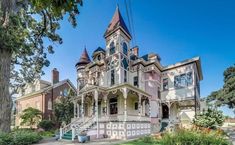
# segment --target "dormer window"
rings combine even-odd
[[[114,54],[115,53],[115,49],[114,42],[111,42],[110,45],[109,49],[110,47],[110,55]]]
[[[126,43],[124,41],[123,44],[123,52],[127,57],[128,53],[128,48]]]
[[[102,60],[101,59],[101,55],[98,55],[97,58],[98,61]]]

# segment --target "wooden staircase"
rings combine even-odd
[[[96,121],[94,116],[84,119],[79,119],[75,120],[69,124],[65,126],[66,127],[60,129],[60,139],[69,140],[74,140],[78,134],[79,134],[84,131],[87,132],[91,129],[95,127],[96,127]]]

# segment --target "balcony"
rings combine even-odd
[[[190,100],[194,99],[194,98],[196,91],[195,93],[195,88],[192,84],[192,86],[190,86],[182,88],[177,89],[173,88],[171,88],[168,90],[161,92],[161,96],[163,101],[175,101],[173,100],[177,101]]]

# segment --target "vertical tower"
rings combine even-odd
[[[77,85],[78,91],[82,89],[84,87],[88,80],[88,76],[86,75],[89,75],[85,73],[85,66],[91,62],[90,58],[87,52],[86,48],[84,48],[84,50],[80,58],[78,63],[76,64],[77,74]]]
[[[123,83],[128,82],[129,68],[130,62],[129,57],[130,43],[131,39],[131,35],[122,17],[118,7],[117,7],[113,17],[104,35],[104,37],[106,40],[106,51],[107,73],[108,79],[107,81],[109,86],[115,85]]]

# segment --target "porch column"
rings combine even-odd
[[[171,106],[170,102],[167,102],[168,109],[169,111],[168,110],[169,116],[169,124],[171,120],[171,113],[170,108],[171,110]]]
[[[77,114],[76,109],[76,105],[75,101],[73,102],[74,106],[74,120],[76,118]]]
[[[151,118],[151,96],[148,97],[149,103],[149,111],[148,109],[149,113],[149,117]]]
[[[82,118],[84,121],[84,95],[82,95],[82,100],[81,104],[82,108],[81,107]]]
[[[142,95],[140,93],[138,96],[138,111],[139,115],[138,113],[139,117],[139,120],[141,120],[141,113],[142,115],[141,110],[142,106],[141,105],[141,101]]]
[[[106,118],[107,116],[107,109],[108,111],[107,106],[107,100],[108,94],[102,94],[104,95],[103,99],[104,97],[104,101],[105,113],[104,114]]]
[[[99,130],[98,117],[98,92],[96,89],[94,92],[95,106],[95,114],[96,118],[97,130],[97,138],[99,138]]]
[[[127,119],[127,98],[128,92],[127,88],[123,88],[123,92],[124,102],[124,120],[126,123]]]

